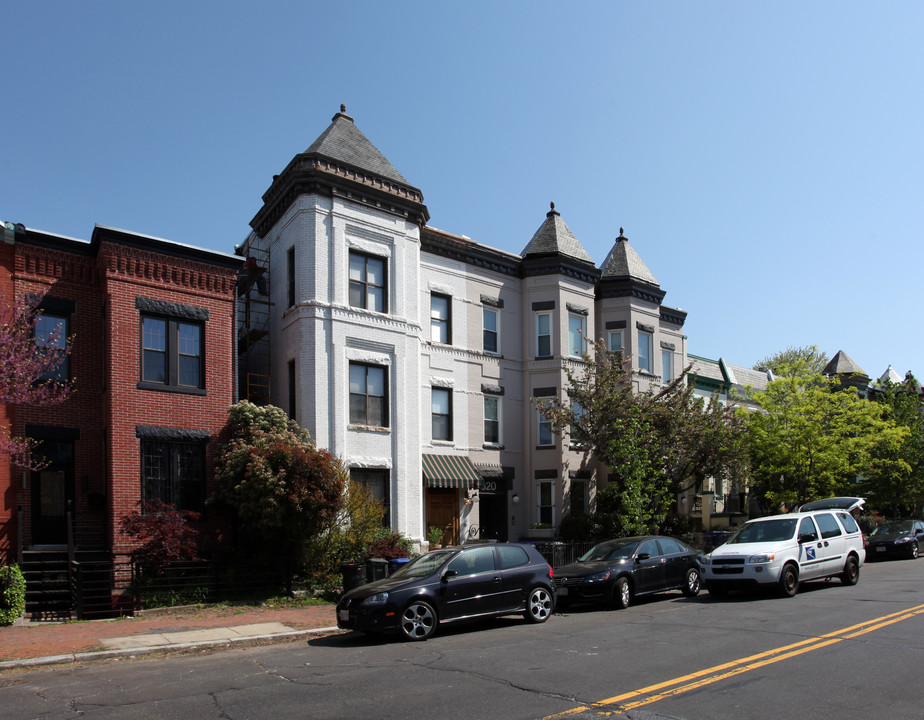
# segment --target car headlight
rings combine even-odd
[[[898,538],[894,541],[896,545],[897,544],[902,544],[906,543],[911,542],[912,538],[905,536],[907,537],[902,537]]]
[[[604,571],[585,577],[583,582],[590,583],[601,582],[607,580],[610,576],[610,571]]]
[[[382,593],[377,593],[368,597],[364,600],[362,602],[363,605],[376,605],[385,604],[388,599],[388,592],[380,592]]]
[[[700,564],[703,565],[710,565],[711,563],[711,558],[708,556],[704,556],[699,559]]]
[[[758,554],[750,557],[748,561],[749,564],[764,564],[772,562],[774,559],[774,554]]]

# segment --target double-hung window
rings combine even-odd
[[[498,319],[498,310],[494,308],[483,308],[483,346],[484,352],[495,354],[499,353]]]
[[[444,344],[451,344],[451,300],[449,296],[435,293],[431,293],[431,341]]]
[[[69,325],[69,317],[65,315],[58,315],[45,312],[37,316],[34,331],[34,339],[36,347],[42,348],[42,352],[51,356],[51,363],[43,374],[40,380],[55,382],[66,382],[69,378],[69,361],[66,353]]]
[[[451,391],[446,388],[441,388],[433,387],[431,393],[432,423],[432,440],[452,441],[452,404]]]
[[[653,373],[652,361],[653,349],[653,335],[645,331],[638,331],[638,370]]]
[[[484,443],[489,444],[496,445],[500,444],[500,396],[484,396]]]
[[[384,527],[390,527],[390,481],[389,470],[383,469],[351,468],[350,477],[352,483],[363,486],[368,489],[373,498],[383,505],[385,512],[382,523]]]
[[[553,519],[554,483],[551,481],[542,481],[537,483],[538,499],[537,518],[538,522],[544,525],[552,525]]]
[[[610,330],[608,333],[608,350],[615,353],[620,353],[623,351],[622,330]]]
[[[387,371],[385,367],[361,363],[355,363],[351,362],[349,367],[350,419],[350,424],[377,427],[389,427],[387,386]]]
[[[552,330],[551,323],[552,317],[551,313],[545,312],[536,313],[536,357],[550,357],[552,354]]]
[[[352,251],[349,255],[349,302],[351,306],[384,313],[387,312],[387,292],[386,279],[387,261],[383,258]]]
[[[587,482],[584,480],[578,480],[572,479],[570,482],[570,515],[575,516],[586,514],[587,510]]]
[[[667,384],[673,380],[673,352],[668,349],[662,349],[662,383]]]
[[[554,445],[553,427],[552,420],[539,408],[536,409],[537,417],[537,446],[546,447]],[[547,405],[549,401],[548,399],[539,401],[542,405]]]
[[[573,314],[569,314],[569,355],[579,357],[581,356],[584,350],[584,343],[586,336],[586,319],[583,315]]]
[[[139,387],[143,389],[155,389],[202,394],[205,386],[204,335],[205,324],[209,317],[208,310],[174,303],[138,297],[135,302],[137,309],[141,311],[141,375]]]

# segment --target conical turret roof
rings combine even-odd
[[[620,233],[613,247],[607,256],[601,268],[602,278],[629,278],[647,283],[652,285],[659,286],[658,282],[647,266],[625,237],[623,228],[620,228]]]
[[[829,362],[822,371],[824,375],[865,375],[863,369],[848,356],[844,351],[840,350],[836,354]]]
[[[330,125],[305,151],[305,155],[315,155],[327,158],[403,184],[410,184],[355,125],[352,117],[345,113],[345,105],[341,105],[341,111],[334,116]]]
[[[521,253],[521,256],[525,258],[529,256],[557,254],[573,258],[593,264],[593,259],[577,239],[556,210],[553,202],[545,220]]]

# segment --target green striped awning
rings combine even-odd
[[[481,477],[471,460],[467,457],[461,456],[422,454],[423,477],[428,488],[459,488],[468,489],[480,487]]]

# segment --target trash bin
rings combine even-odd
[[[371,582],[386,578],[388,573],[388,561],[382,558],[371,558],[366,561],[366,581]]]
[[[364,564],[360,562],[342,562],[339,568],[343,578],[343,591],[346,592],[360,586],[366,582],[366,569]]]
[[[394,558],[388,562],[389,574],[393,574],[407,563],[410,562],[410,558]]]

